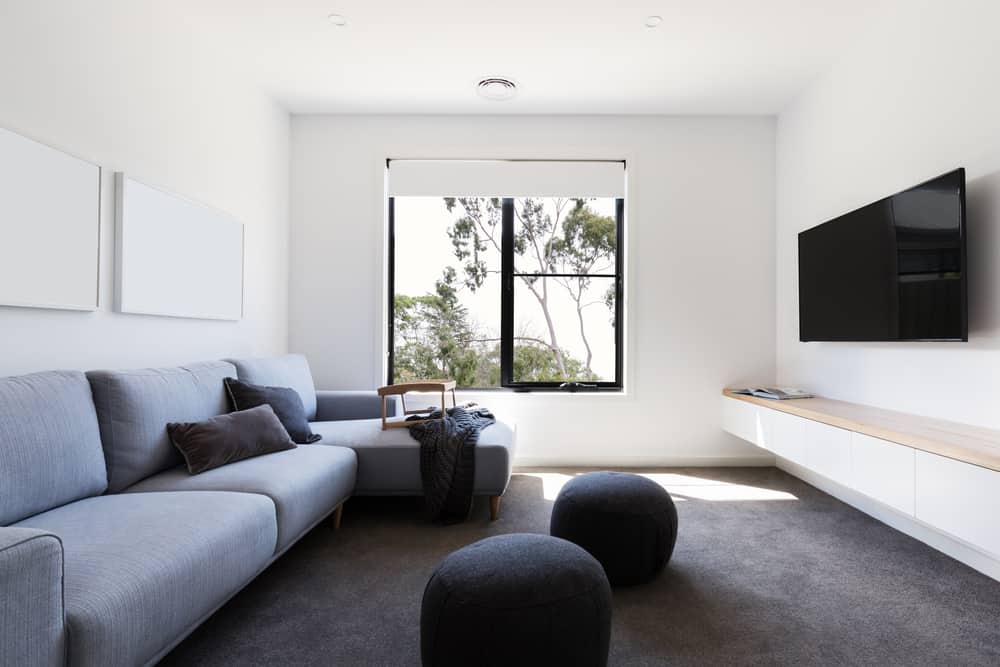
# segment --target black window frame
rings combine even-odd
[[[587,274],[515,273],[514,231],[515,225],[514,197],[502,197],[501,231],[501,296],[500,387],[463,388],[468,391],[487,391],[510,390],[521,392],[529,392],[534,390],[580,392],[621,391],[623,387],[624,361],[624,232],[625,200],[621,197],[615,198],[616,236],[615,273]],[[557,277],[574,277],[578,275],[587,275],[594,278],[615,279],[615,311],[614,315],[615,343],[615,378],[611,381],[583,382],[517,382],[513,381],[515,282],[517,277],[526,275]],[[394,385],[395,273],[395,197],[389,195],[387,205],[388,360],[387,371],[387,385]]]

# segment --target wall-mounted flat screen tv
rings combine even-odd
[[[800,341],[968,341],[965,191],[965,169],[958,169],[838,217],[798,234]]]

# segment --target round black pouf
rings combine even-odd
[[[629,585],[643,583],[653,578],[664,568],[674,549],[677,533],[677,512],[669,493],[658,484],[639,475],[613,472],[592,472],[575,477],[564,486],[556,499],[551,517],[550,533],[580,545],[601,563],[612,585]]]
[[[487,538],[452,553],[436,568],[424,591],[421,613],[421,654],[423,667],[491,667],[532,666],[603,667],[607,664],[610,634],[611,596],[609,583],[600,564],[582,548],[564,540],[538,534],[510,534]]]

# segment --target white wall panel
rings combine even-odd
[[[0,355],[0,376],[52,369],[128,368],[167,365],[214,358],[282,353],[287,349],[289,115],[249,82],[234,73],[229,56],[214,40],[202,41],[194,34],[199,27],[176,12],[160,11],[149,3],[117,2],[112,20],[95,20],[92,3],[6,2],[0,15],[0,125],[102,167],[100,191],[100,284],[87,278],[79,285],[91,295],[99,292],[99,307],[94,313],[0,307],[0,338],[7,353]],[[114,311],[114,171],[123,171],[138,179],[230,213],[245,225],[246,290],[244,317],[240,322],[124,315]],[[165,281],[185,270],[185,256],[175,257]],[[95,257],[95,247],[89,240],[77,249],[81,256]],[[155,30],[135,32],[134,25],[155,25]]]
[[[719,429],[719,388],[759,382],[773,376],[774,338],[773,228],[774,210],[773,119],[763,117],[469,116],[296,116],[292,122],[292,234],[289,349],[307,354],[319,385],[325,388],[372,388],[384,383],[386,358],[385,158],[581,160],[625,159],[628,163],[625,232],[625,393],[612,395],[560,394],[462,393],[462,397],[477,400],[519,427],[518,463],[598,465],[768,463],[771,457]]]
[[[1000,59],[996,55],[996,26],[1000,24],[1000,2],[934,2],[930,0],[886,1],[852,45],[845,44],[844,56],[779,116],[777,148],[777,319],[778,383],[802,387],[826,397],[1000,429],[1000,352],[1000,87],[983,83],[1000,80]],[[969,343],[800,343],[798,328],[797,232],[960,166],[967,169]]]

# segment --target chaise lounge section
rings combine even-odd
[[[278,357],[228,360],[236,367],[240,380],[264,386],[288,386],[296,389],[303,401],[312,430],[323,437],[318,444],[352,449],[357,454],[358,466],[354,495],[423,495],[420,471],[420,445],[409,434],[408,429],[381,429],[381,399],[375,391],[317,391],[307,359],[301,355],[290,354]],[[498,519],[499,501],[509,482],[516,443],[516,428],[498,421],[482,431],[476,446],[476,461],[473,494],[490,498],[491,519]],[[398,397],[390,397],[386,412],[391,418],[402,414]]]

